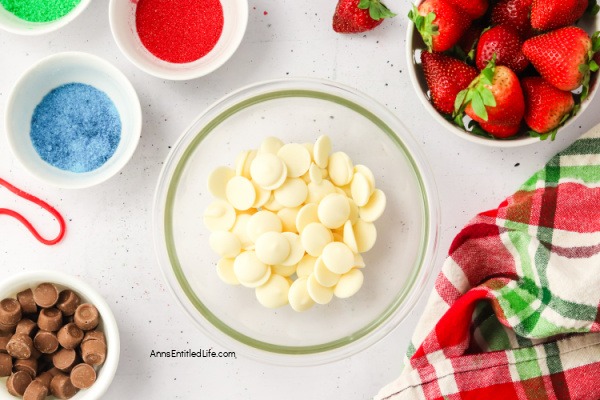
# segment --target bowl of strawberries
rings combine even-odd
[[[412,61],[410,76],[418,96],[432,116],[450,131],[470,141],[490,146],[509,147],[531,144],[547,139],[554,139],[558,131],[574,121],[577,115],[587,107],[595,94],[600,45],[596,14],[599,8],[594,0],[424,0],[410,10],[407,37],[407,58]]]

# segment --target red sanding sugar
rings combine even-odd
[[[195,61],[203,57],[213,49],[222,33],[224,20],[222,6],[219,0],[139,0],[136,9],[136,28],[141,41],[150,52],[162,60],[174,63],[186,63]]]

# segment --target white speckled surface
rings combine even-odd
[[[150,358],[151,350],[222,349],[200,333],[167,290],[154,255],[151,238],[151,207],[156,180],[171,145],[202,110],[233,89],[258,81],[291,76],[327,78],[352,86],[386,104],[409,128],[429,160],[437,183],[442,219],[439,249],[435,267],[437,272],[454,235],[476,212],[495,207],[550,157],[600,120],[595,111],[599,98],[555,142],[541,143],[521,148],[500,150],[466,142],[444,131],[431,120],[411,89],[404,52],[408,2],[388,2],[399,15],[368,34],[347,36],[334,33],[330,27],[335,1],[250,0],[250,14],[247,33],[237,53],[225,66],[209,76],[188,82],[170,82],[154,78],[134,68],[117,49],[108,26],[108,0],[95,0],[78,20],[57,32],[40,37],[22,37],[0,31],[0,127],[3,123],[6,100],[15,80],[27,67],[44,56],[71,49],[100,55],[121,69],[132,82],[142,102],[144,125],[139,147],[128,165],[117,176],[94,188],[78,190],[53,189],[27,174],[9,152],[4,133],[0,134],[0,176],[56,206],[67,219],[68,233],[61,245],[49,248],[37,243],[25,228],[8,218],[0,215],[0,277],[19,271],[43,268],[55,269],[80,276],[98,289],[112,307],[120,326],[122,343],[121,363],[106,399],[243,399],[367,399],[400,372],[402,357],[425,301],[425,295],[409,318],[381,342],[354,357],[328,365],[309,368],[278,368],[243,359],[172,359]],[[37,207],[27,205],[0,188],[0,206],[21,210],[51,236],[57,227]]]

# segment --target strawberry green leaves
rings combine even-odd
[[[359,5],[358,3],[358,8],[363,9],[369,9],[369,14],[372,19],[377,21],[384,18],[391,18],[397,15],[390,10],[382,3],[378,0],[360,0]]]
[[[423,39],[423,40],[429,51],[432,51],[433,43],[433,36],[439,35],[438,25],[432,24],[436,18],[436,14],[434,12],[430,12],[425,16],[420,15],[417,7],[413,5],[413,8],[409,12],[408,16],[414,23],[416,28],[420,33]]]
[[[582,83],[581,101],[585,100],[589,94],[589,86],[590,82],[591,72],[596,72],[600,67],[594,59],[594,55],[600,50],[600,31],[596,31],[591,38],[592,43],[592,47],[587,56],[589,61],[587,64],[583,64],[579,65],[579,70],[584,76]]]
[[[496,101],[492,92],[487,86],[492,85],[494,76],[495,66],[495,54],[492,59],[482,71],[478,77],[474,79],[472,83],[465,89],[458,94],[455,101],[455,110],[453,116],[456,122],[461,121],[466,105],[470,103],[476,115],[485,121],[488,121],[488,113],[486,107],[496,107]]]
[[[600,6],[598,5],[596,0],[591,0],[588,2],[588,6],[585,12],[585,14],[590,15],[588,16],[593,16],[597,15],[600,10]]]
[[[558,130],[558,128],[549,132],[541,134],[535,131],[531,130],[527,131],[530,137],[538,138],[543,141],[548,139],[549,137],[551,141],[554,141]]]

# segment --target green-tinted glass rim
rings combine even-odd
[[[404,143],[384,121],[362,106],[345,98],[336,95],[315,90],[295,89],[282,89],[252,96],[228,108],[209,121],[196,135],[186,148],[174,169],[169,183],[165,201],[164,221],[166,251],[175,277],[185,295],[193,306],[207,321],[224,334],[239,342],[256,349],[283,355],[305,355],[325,352],[338,349],[367,336],[387,321],[400,307],[413,288],[422,270],[427,252],[427,245],[431,239],[430,222],[431,206],[428,199],[426,185],[419,171],[418,165]],[[208,134],[229,117],[253,105],[267,101],[290,97],[313,98],[332,102],[348,108],[364,116],[384,132],[400,149],[411,165],[421,190],[424,220],[422,226],[424,237],[419,249],[419,257],[403,289],[386,310],[375,318],[371,323],[349,335],[339,339],[321,344],[308,346],[284,346],[257,340],[233,329],[223,322],[206,307],[193,291],[181,267],[176,251],[172,227],[174,202],[177,189],[185,167],[192,154]]]

